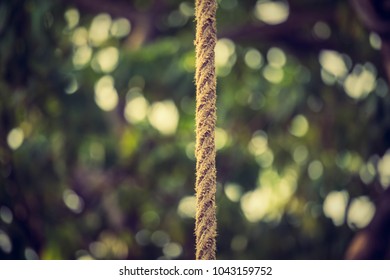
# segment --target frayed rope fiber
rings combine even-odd
[[[216,188],[216,174],[215,159],[216,155],[215,142],[216,108],[216,84],[215,63],[216,27],[216,13],[217,5],[216,0],[195,0],[196,38],[195,37],[196,57],[196,71],[195,75],[196,91],[196,146],[195,150],[196,162],[196,220],[195,225],[196,247],[196,260],[211,260],[216,259],[216,237],[217,233],[216,208],[215,198]]]

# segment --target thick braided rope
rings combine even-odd
[[[215,144],[216,100],[215,52],[214,52],[216,41],[216,0],[195,0],[196,38],[195,37],[196,55],[196,71],[195,75],[196,89],[196,146],[195,150],[196,160],[196,184],[195,188],[197,205],[195,231],[196,241],[196,260],[206,260],[215,259],[216,243],[216,206],[215,202],[216,184],[216,174],[215,159],[216,155]]]

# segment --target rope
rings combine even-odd
[[[216,243],[216,212],[215,195],[216,191],[215,142],[216,106],[216,87],[215,64],[215,55],[214,50],[216,42],[216,11],[217,7],[216,0],[195,0],[196,38],[195,37],[196,57],[196,71],[195,75],[196,91],[196,146],[195,150],[196,162],[196,203],[197,207],[196,214],[195,230],[196,242],[196,260],[206,260],[215,259]]]

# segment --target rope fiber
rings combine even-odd
[[[195,74],[196,92],[196,145],[195,149],[196,163],[196,183],[195,187],[196,195],[196,220],[195,225],[196,247],[196,260],[212,260],[216,258],[216,237],[217,233],[216,208],[215,198],[216,188],[216,174],[215,159],[216,155],[215,142],[216,108],[216,86],[215,63],[216,27],[216,15],[217,5],[216,0],[195,0],[195,9],[196,31],[195,45],[196,53],[196,70]]]

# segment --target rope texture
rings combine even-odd
[[[216,13],[217,5],[216,0],[195,0],[196,38],[195,37],[196,57],[196,71],[195,75],[196,91],[196,145],[195,149],[196,163],[196,202],[197,206],[195,227],[196,245],[196,260],[211,260],[216,258],[216,205],[215,201],[216,185],[216,174],[215,159],[216,155],[215,144],[216,104],[216,86],[215,63],[216,28]]]

